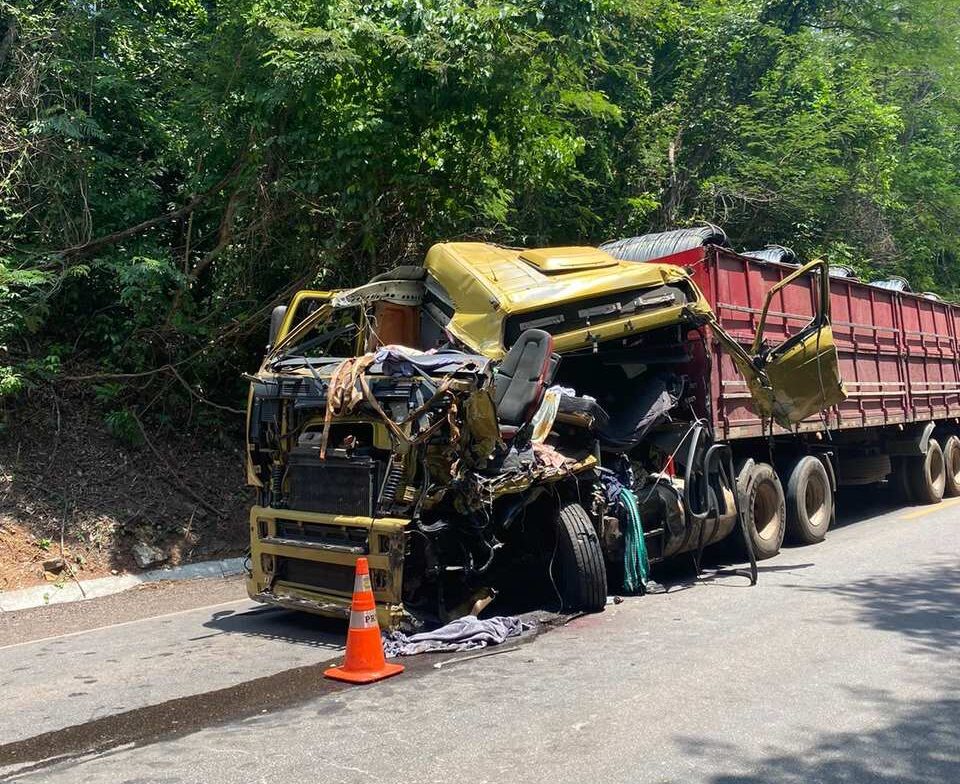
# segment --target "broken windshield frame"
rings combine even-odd
[[[291,327],[269,352],[265,358],[265,364],[269,364],[287,351],[287,347],[295,345],[303,337],[308,334],[311,329],[329,316],[334,310],[328,300],[296,325]]]
[[[328,345],[341,338],[351,334],[355,338],[359,333],[359,327],[354,321],[335,329],[327,331],[295,345],[283,349],[281,353],[272,359],[270,364],[275,365],[290,359],[300,358],[305,359],[309,356],[304,352],[319,346]],[[329,351],[322,354],[312,356],[311,359],[322,359],[329,356]]]

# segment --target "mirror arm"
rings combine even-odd
[[[820,306],[818,316],[819,316],[821,325],[829,323],[831,315],[830,284],[829,264],[826,258],[818,260],[821,262],[821,271],[820,269],[821,283]]]

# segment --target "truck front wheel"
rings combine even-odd
[[[575,610],[597,611],[603,608],[606,602],[606,571],[600,540],[588,514],[579,503],[567,503],[561,507],[558,516],[556,550],[550,566],[550,572],[556,589],[560,596],[564,610]]]
[[[823,541],[829,528],[833,515],[834,498],[830,480],[823,462],[816,457],[808,455],[799,459],[790,472],[786,491],[787,533],[791,541],[801,544],[813,544]]]
[[[785,499],[782,485],[773,467],[767,464],[748,461],[738,476],[738,492],[757,561],[771,558],[779,553],[784,537],[786,525]]]

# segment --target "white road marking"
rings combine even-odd
[[[0,651],[8,650],[14,648],[74,637],[98,631],[122,627],[149,621],[154,621],[186,614],[244,603],[251,603],[250,599],[244,598],[226,602],[181,610],[160,615],[157,615],[85,629],[59,635],[50,636],[7,645],[0,647]],[[260,608],[265,605],[255,604],[250,609]]]

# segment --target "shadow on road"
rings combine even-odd
[[[226,633],[289,642],[338,652],[344,648],[346,636],[346,624],[343,620],[329,619],[304,613],[268,607],[242,612],[217,612],[203,627]]]
[[[956,784],[960,779],[960,674],[955,669],[940,681],[942,698],[922,702],[898,700],[884,690],[847,689],[856,701],[869,703],[880,714],[889,717],[885,725],[871,732],[822,733],[804,752],[774,755],[751,765],[751,748],[687,737],[677,739],[689,756],[727,762],[729,768],[756,767],[750,774],[718,773],[707,780],[713,784],[765,784],[769,782],[839,784]],[[829,591],[848,598],[859,617],[858,622],[883,631],[902,635],[916,646],[916,652],[935,657],[948,665],[957,663],[960,646],[960,566],[945,559],[931,563],[909,575],[896,574],[896,564],[891,564],[891,574],[854,583],[819,587],[795,586],[803,591]],[[925,667],[924,660],[917,658],[917,667]]]
[[[960,699],[949,698],[908,705],[884,695],[872,695],[886,715],[894,717],[884,726],[871,732],[823,733],[806,749],[799,753],[773,755],[759,762],[751,773],[716,773],[706,780],[713,784],[811,784],[952,784],[956,784],[960,762]],[[726,744],[705,743],[697,739],[685,738],[680,743],[693,755],[718,761],[726,759],[731,764],[744,765],[746,760],[736,760],[737,751]]]
[[[912,508],[897,496],[895,489],[885,484],[878,484],[860,487],[843,487],[838,490],[836,497],[836,520],[832,527],[837,528],[850,525],[901,510]]]
[[[700,575],[696,574],[692,554],[678,556],[654,567],[654,578],[671,592],[688,589],[698,584],[711,584],[726,587],[749,587],[748,583],[737,578],[746,578],[748,571],[744,563],[746,558],[737,532],[727,539],[705,549],[702,562],[703,570]],[[842,487],[837,496],[837,519],[832,528],[841,528],[914,507],[906,506],[887,485],[872,485],[864,487]],[[761,562],[758,567],[758,573],[793,572],[815,566],[813,562],[782,564]],[[793,544],[788,541],[783,544],[783,552],[789,554],[802,549],[815,555],[817,546]]]
[[[945,559],[932,562],[908,575],[897,573],[896,564],[891,564],[891,574],[855,582],[815,587],[797,586],[800,590],[816,592],[828,591],[851,599],[861,622],[880,630],[902,634],[915,644],[918,650],[957,662],[960,655],[960,567],[954,560]],[[960,770],[955,780],[960,781]]]

